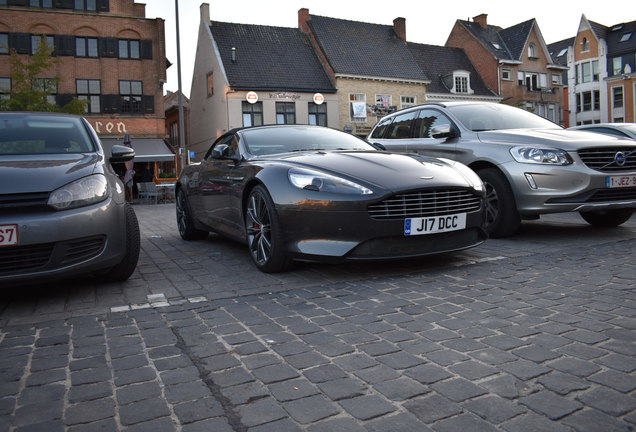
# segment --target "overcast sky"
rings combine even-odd
[[[539,0],[524,2],[496,0],[477,1],[473,0],[435,1],[431,0],[407,1],[403,0],[380,2],[360,2],[344,0],[232,0],[207,0],[210,7],[210,19],[215,21],[297,28],[297,11],[302,8],[309,8],[310,14],[377,24],[390,25],[396,17],[405,17],[407,39],[412,42],[436,45],[444,45],[456,19],[466,20],[482,13],[488,14],[488,23],[506,28],[535,17],[547,45],[576,35],[582,13],[590,20],[607,26],[636,20],[636,9],[632,0],[580,0],[575,2]],[[201,0],[179,0],[182,86],[185,95],[189,96],[197,42]],[[178,89],[175,10],[175,0],[135,0],[139,3],[146,3],[146,18],[164,18],[165,25],[167,57],[173,64],[168,70],[168,81],[163,90],[174,91]]]

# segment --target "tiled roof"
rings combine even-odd
[[[332,93],[336,91],[314,51],[308,37],[298,29],[257,25],[238,24],[210,21],[210,29],[218,48],[231,87],[237,90],[266,90]],[[232,48],[235,48],[236,61],[232,61]]]
[[[609,54],[632,53],[636,52],[636,21],[626,22],[628,23],[617,24],[608,28],[607,38],[608,50]],[[632,36],[629,36],[630,32]],[[632,58],[633,60],[633,53]]]
[[[453,73],[453,71],[462,70],[470,72],[470,84],[476,95],[487,96],[497,96],[484,83],[463,49],[450,47],[420,44],[414,43],[408,43],[408,47],[422,70],[431,81],[427,88],[427,92],[432,93],[446,93],[450,94],[450,89],[444,84],[443,77]]]
[[[588,21],[592,28],[592,31],[596,34],[597,38],[602,39],[607,39],[608,27],[605,26],[601,24],[592,21]]]
[[[513,59],[520,60],[531,30],[536,22],[534,18],[518,24],[500,31],[500,34],[511,54]]]
[[[393,26],[374,24],[310,15],[309,24],[316,38],[335,73],[362,76],[367,76],[413,80],[426,80],[427,78],[418,66],[410,52],[405,41],[401,40],[393,30]]]
[[[567,49],[573,45],[575,41],[575,37],[564,39],[564,40],[552,43],[547,46],[553,62],[556,64],[563,66],[567,66]]]

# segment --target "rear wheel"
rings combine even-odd
[[[113,282],[119,282],[127,280],[133,273],[137,265],[140,251],[140,232],[135,212],[130,204],[125,203],[125,210],[126,250],[125,254],[120,263],[100,275],[100,278]]]
[[[486,221],[486,228],[490,236],[494,238],[505,237],[514,234],[519,228],[521,222],[521,218],[517,210],[513,192],[506,178],[501,172],[494,168],[489,168],[478,171],[478,174],[484,183],[486,190],[486,208],[487,212]]]
[[[178,228],[180,236],[185,240],[198,240],[206,238],[210,234],[206,231],[195,228],[188,204],[185,192],[179,188],[176,199],[176,215]]]
[[[284,250],[284,241],[278,217],[272,200],[266,189],[261,186],[256,186],[250,193],[245,211],[245,217],[247,242],[252,259],[257,267],[264,272],[271,273],[284,271],[292,267],[293,262],[286,254]]]
[[[630,219],[635,209],[613,209],[611,210],[603,210],[584,212],[579,212],[582,218],[591,225],[605,227],[612,227],[621,225]]]

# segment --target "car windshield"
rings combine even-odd
[[[482,104],[471,104],[452,106],[448,108],[455,116],[466,128],[476,132],[482,131],[515,129],[562,129],[560,126],[546,119],[525,110],[502,104],[490,103]]]
[[[377,150],[372,146],[358,137],[332,129],[321,127],[303,126],[291,127],[269,127],[243,130],[242,135],[243,139],[249,153],[258,156],[281,153],[305,151],[326,150]]]
[[[5,116],[0,114],[0,155],[49,154],[60,154],[94,152],[94,146],[80,118],[68,116],[55,116],[31,114],[10,114]]]

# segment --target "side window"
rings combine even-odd
[[[417,117],[417,111],[412,111],[394,117],[394,121],[389,127],[384,136],[385,138],[394,139],[401,139],[410,138],[415,118]]]
[[[393,117],[389,117],[382,120],[374,130],[371,136],[371,138],[383,138],[384,135],[388,127],[391,123],[393,121]]]
[[[452,122],[445,115],[438,111],[429,109],[420,111],[417,122],[416,131],[415,136],[419,138],[431,138],[431,132],[432,128],[438,126],[447,124],[452,126]]]

